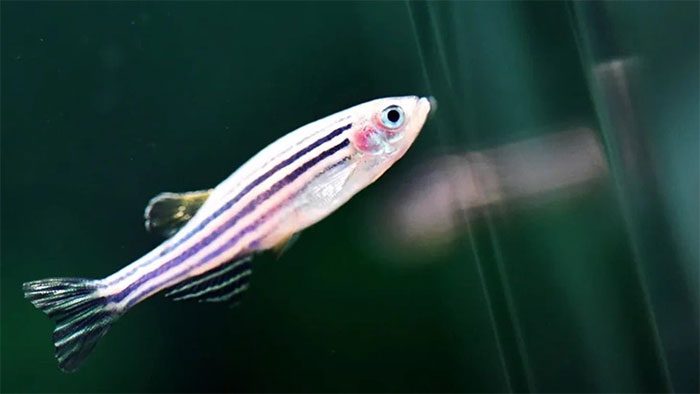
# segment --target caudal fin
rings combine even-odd
[[[61,369],[65,372],[72,372],[76,370],[92,350],[100,338],[105,335],[115,320],[120,316],[119,312],[108,308],[108,300],[97,292],[101,282],[77,278],[52,278],[24,283],[23,288],[25,296],[33,305],[47,314],[57,324],[53,336],[55,347],[55,356]]]

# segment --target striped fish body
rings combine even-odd
[[[34,305],[43,310],[58,322],[54,335],[57,357],[62,370],[75,370],[114,321],[134,305],[167,288],[175,299],[196,299],[202,301],[234,301],[247,287],[251,269],[249,257],[259,251],[270,249],[282,244],[294,234],[323,219],[380,176],[407,151],[421,130],[431,108],[431,100],[412,96],[379,99],[364,103],[311,123],[286,135],[262,150],[211,191],[189,194],[187,198],[203,202],[190,219],[178,206],[176,212],[189,221],[170,238],[144,256],[104,279],[93,281],[78,279],[49,279],[24,283],[25,295]],[[154,200],[174,199],[172,193]],[[152,211],[152,203],[147,210],[147,217]]]

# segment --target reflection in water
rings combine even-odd
[[[692,226],[672,228],[670,219],[678,209],[669,201],[677,197],[672,190],[663,190],[661,186],[670,175],[663,171],[663,156],[657,143],[658,137],[687,122],[689,118],[658,121],[667,112],[675,112],[672,104],[677,98],[663,102],[657,107],[648,107],[649,99],[644,100],[644,86],[647,81],[641,79],[641,71],[649,59],[634,57],[600,61],[591,67],[589,78],[604,138],[608,147],[611,174],[634,260],[632,276],[636,279],[639,297],[645,305],[646,327],[641,327],[655,343],[653,359],[666,390],[674,392],[674,384],[684,387],[689,382],[680,379],[673,381],[673,377],[693,376],[697,371],[697,347],[690,352],[688,344],[697,343],[698,317],[696,313],[688,314],[684,307],[692,305],[697,313],[698,301],[697,263],[690,262],[682,257],[691,255],[698,245],[694,242],[681,242],[682,238],[693,232]],[[688,132],[676,132],[676,138]],[[684,212],[697,211],[697,206]],[[686,321],[682,326],[678,321]],[[687,182],[696,182],[690,178]]]
[[[529,201],[536,197],[555,198],[565,193],[585,191],[584,186],[607,175],[607,168],[601,145],[592,129],[578,128],[480,151],[475,151],[438,157],[416,170],[409,183],[399,188],[385,200],[382,211],[387,215],[375,215],[380,225],[390,227],[382,233],[393,235],[387,240],[396,244],[391,247],[418,249],[441,246],[457,237],[464,229],[465,220],[479,214],[480,208],[497,203],[508,203],[518,201]]]

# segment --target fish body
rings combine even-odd
[[[135,305],[155,294],[168,289],[167,297],[202,301],[235,303],[247,288],[252,270],[250,260],[255,253],[270,249],[280,249],[299,232],[326,217],[379,177],[405,153],[420,132],[431,108],[431,100],[414,96],[378,99],[358,105],[304,126],[280,138],[254,156],[213,189],[180,194],[164,193],[153,199],[146,210],[147,228],[159,228],[172,236],[150,252],[108,277],[98,280],[55,278],[24,283],[25,297],[57,322],[54,339],[59,366],[65,371],[75,371],[114,321]]]

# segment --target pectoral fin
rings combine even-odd
[[[276,255],[277,259],[288,250],[296,241],[299,238],[300,234],[298,231],[297,233],[293,233],[289,235],[272,248],[273,253]]]
[[[326,210],[328,206],[333,206],[335,201],[342,192],[351,176],[354,172],[356,168],[356,163],[347,158],[327,169],[319,176],[308,184],[304,198],[305,209],[315,209]]]
[[[208,198],[211,193],[212,189],[207,190],[181,193],[162,193],[151,199],[144,212],[145,224],[147,231],[161,234],[167,237],[171,236],[190,220]]]

